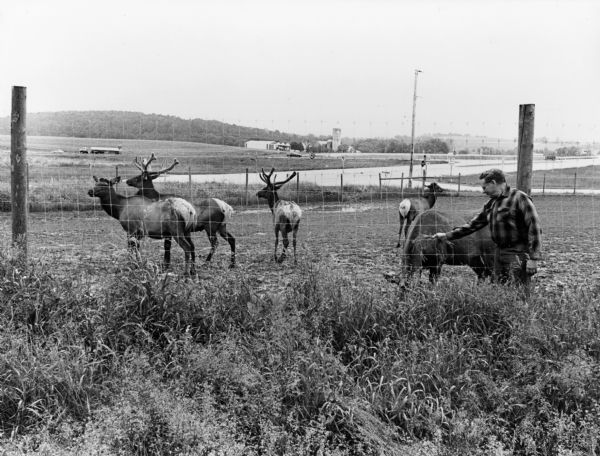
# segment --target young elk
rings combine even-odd
[[[432,283],[436,281],[440,274],[443,264],[454,265],[466,265],[472,268],[480,281],[492,275],[496,247],[491,238],[490,230],[485,228],[464,238],[452,241],[436,241],[432,236],[436,233],[442,231],[450,231],[455,227],[465,223],[469,219],[456,214],[446,213],[435,209],[431,209],[418,214],[410,227],[403,250],[403,267],[406,279],[410,278],[414,272],[429,268],[429,279]]]
[[[293,235],[294,262],[297,263],[296,251],[297,233],[302,214],[302,210],[295,202],[280,200],[276,192],[286,183],[296,176],[296,172],[293,172],[286,180],[279,182],[271,182],[271,177],[274,171],[273,167],[270,173],[266,174],[263,169],[259,177],[267,186],[257,193],[257,197],[266,199],[273,215],[273,219],[275,235],[275,239],[274,260],[281,263],[285,259],[286,253],[289,244],[288,235],[291,231]],[[279,238],[279,233],[281,233],[283,241],[283,247],[281,256],[277,259],[277,249]]]
[[[205,260],[209,263],[218,245],[217,233],[227,241],[231,250],[230,268],[235,267],[236,260],[235,255],[235,249],[236,243],[235,239],[227,230],[227,224],[234,212],[232,207],[220,199],[214,198],[207,198],[195,204],[196,214],[196,219],[190,231],[200,231],[205,230],[212,248]],[[142,172],[139,175],[131,178],[126,181],[127,185],[134,187],[138,189],[137,195],[146,197],[154,201],[163,200],[170,197],[176,197],[176,195],[164,194],[158,192],[155,188],[153,182],[159,176],[173,169],[179,163],[176,158],[170,166],[155,172],[149,170],[149,166],[156,158],[153,153],[150,158],[141,160],[137,158],[134,161],[134,165]]]
[[[175,197],[170,197],[160,201],[153,201],[142,196],[137,196],[126,197],[115,192],[114,185],[122,180],[119,176],[110,180],[93,176],[96,183],[93,189],[88,190],[89,197],[98,197],[102,207],[107,214],[118,220],[129,236],[128,247],[137,254],[139,253],[139,241],[146,236],[155,239],[165,239],[164,266],[166,270],[170,265],[170,250],[172,237],[181,246],[185,253],[185,272],[187,276],[189,264],[189,275],[195,276],[195,249],[190,234],[190,230],[193,225],[196,214],[194,207],[184,199]]]
[[[436,195],[445,191],[436,183],[434,182],[426,186],[427,191],[420,197],[403,199],[399,205],[399,218],[400,226],[397,248],[403,246],[402,238],[403,234],[406,242],[408,231],[412,223],[419,214],[434,207],[436,200]]]

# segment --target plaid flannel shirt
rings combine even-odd
[[[484,206],[481,212],[473,218],[470,222],[447,233],[447,240],[458,239],[473,233],[489,224],[492,239],[499,248],[506,248],[524,246],[528,252],[532,260],[537,260],[541,258],[541,231],[538,214],[530,197],[522,191],[507,186],[505,190],[500,196],[490,199]]]

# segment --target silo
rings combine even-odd
[[[339,128],[333,128],[332,135],[332,150],[333,152],[337,152],[338,148],[341,144],[341,129]]]

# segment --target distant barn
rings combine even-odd
[[[269,150],[274,148],[276,141],[253,140],[250,140],[245,142],[245,147],[247,148],[258,149],[265,149]]]
[[[268,140],[250,140],[245,142],[245,148],[260,149],[272,150],[285,151],[290,151],[290,144],[276,141]]]
[[[121,146],[115,147],[97,147],[95,146],[93,147],[80,148],[79,153],[82,154],[120,154],[122,148]]]

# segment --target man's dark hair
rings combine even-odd
[[[506,178],[504,172],[499,169],[490,169],[483,172],[479,177],[479,179],[483,179],[485,183],[489,183],[493,180],[498,184],[506,182]]]

